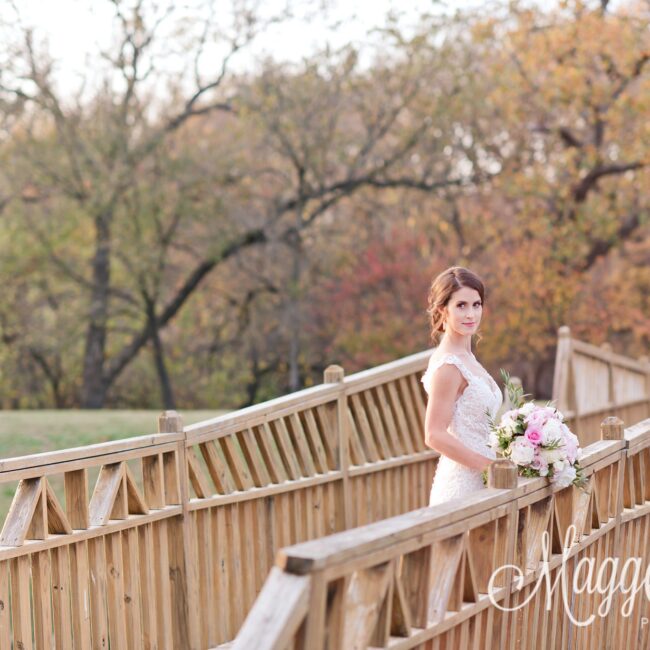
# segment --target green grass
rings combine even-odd
[[[160,411],[140,410],[134,411],[116,410],[25,410],[23,411],[1,411],[0,416],[0,459],[83,446],[130,437],[150,434],[157,432],[157,421]],[[8,510],[16,488],[16,482],[0,484],[0,527]],[[180,411],[184,424],[190,424],[215,417],[226,411]],[[52,477],[55,490],[59,493],[61,489],[59,477]]]
[[[157,432],[157,419],[160,411],[139,410],[135,411],[113,410],[39,410],[35,411],[3,411],[0,415],[0,459],[55,450],[64,449],[135,436],[151,434]],[[214,417],[225,411],[182,411],[183,424],[189,424]]]

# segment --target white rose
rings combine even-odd
[[[525,416],[529,415],[535,408],[535,404],[532,402],[528,402],[518,409],[519,413]]]
[[[540,477],[541,476],[547,476],[548,474],[548,467],[544,466],[543,468],[539,470]]]
[[[565,467],[565,462],[562,460],[556,460],[553,464],[555,472],[561,472]]]
[[[521,439],[515,441],[511,446],[511,460],[518,465],[526,465],[532,462],[534,455],[534,447]]]
[[[556,448],[554,449],[541,449],[540,454],[547,464],[553,464],[559,461],[564,461],[564,451],[560,448]]]
[[[549,419],[542,427],[542,435],[543,433],[542,444],[544,445],[548,444],[554,440],[563,438],[562,424],[557,420],[553,419]]]
[[[494,432],[490,432],[489,436],[488,437],[488,443],[490,447],[494,448],[498,448],[499,446],[499,440],[498,435]]]
[[[574,467],[568,464],[559,472],[555,471],[552,481],[556,484],[562,487],[567,487],[575,480],[576,476],[576,471]]]
[[[513,420],[508,419],[502,423],[501,429],[503,433],[504,438],[508,439],[508,440],[512,438],[516,430],[517,422]]]

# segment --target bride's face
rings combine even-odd
[[[452,294],[446,307],[446,320],[445,328],[448,332],[450,329],[461,335],[471,335],[477,332],[482,316],[482,303],[480,295],[477,290],[467,287],[462,287]]]

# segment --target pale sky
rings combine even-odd
[[[436,3],[430,0],[319,0],[328,7],[325,15],[320,14],[318,20],[294,20],[271,27],[247,51],[239,53],[231,69],[245,69],[250,67],[256,56],[270,52],[276,59],[299,60],[315,49],[329,43],[333,48],[349,42],[366,43],[373,38],[367,33],[374,28],[383,26],[388,11],[399,11],[405,25],[413,24],[421,13],[429,11],[452,11],[457,8],[478,7],[487,4],[485,0],[448,0],[444,3]],[[26,25],[34,27],[38,39],[46,37],[51,55],[58,61],[58,77],[61,84],[73,88],[87,71],[87,55],[110,43],[114,9],[108,0],[14,0]],[[262,5],[266,10],[276,4],[282,7],[281,0],[264,0]],[[0,0],[0,16],[8,17],[6,0]],[[299,12],[306,10],[308,4],[293,0]],[[192,4],[191,0],[177,3],[177,8]],[[229,6],[230,1],[224,1],[224,6]]]

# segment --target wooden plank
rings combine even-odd
[[[391,564],[387,562],[378,566],[355,572],[352,576],[347,593],[346,604],[347,609],[343,637],[342,648],[365,648],[369,643],[377,622],[386,593],[392,577]]]
[[[177,453],[176,450],[162,453],[164,483],[165,505],[176,505],[181,503],[180,488],[180,482]]]
[[[256,441],[272,482],[275,483],[281,483],[288,479],[286,472],[276,447],[272,433],[268,423],[264,423],[261,427],[257,427],[253,429]]]
[[[402,377],[396,381],[397,392],[404,408],[407,421],[407,428],[411,433],[411,437],[414,441],[416,449],[421,449],[424,435],[424,412],[420,412],[416,410],[415,401],[413,396],[408,378]]]
[[[75,650],[88,650],[91,646],[91,624],[90,601],[90,577],[88,547],[88,542],[82,541],[70,545],[71,597],[72,626]]]
[[[376,432],[370,427],[363,404],[361,401],[360,394],[355,394],[350,396],[348,404],[351,418],[350,423],[351,423],[350,438],[358,438],[365,452],[364,454],[369,461],[374,462],[387,457],[386,453],[390,454],[384,446],[377,445],[375,439]]]
[[[52,599],[54,619],[54,630],[57,650],[67,650],[73,646],[71,619],[70,590],[69,546],[62,546],[51,550],[52,576]]]
[[[307,409],[300,413],[309,446],[317,473],[326,473],[329,468],[325,449],[314,413],[313,409]]]
[[[198,499],[199,498],[206,498],[213,494],[212,490],[196,456],[193,447],[186,448],[186,457],[188,465],[188,473],[191,485]]]
[[[218,439],[221,446],[224,456],[229,467],[235,483],[237,490],[246,490],[254,486],[253,480],[247,467],[243,456],[236,447],[233,436],[226,436]]]
[[[67,517],[70,525],[73,529],[88,529],[90,524],[87,468],[64,473],[64,487]]]
[[[230,627],[231,616],[230,579],[235,580],[234,574],[230,571],[229,556],[229,543],[226,532],[227,507],[222,506],[211,509],[212,515],[211,521],[215,569],[215,576],[214,591],[217,608],[218,626],[221,636],[219,641],[231,640],[238,631]]]
[[[414,430],[410,428],[406,415],[406,407],[402,400],[397,386],[395,382],[390,382],[387,386],[387,390],[390,408],[392,409],[397,427],[397,434],[399,438],[406,441],[406,448],[411,449],[415,452],[423,448],[421,431],[424,427],[419,427]]]
[[[327,460],[328,469],[339,469],[339,443],[337,419],[337,402],[333,402],[318,407],[314,410],[318,424],[318,427],[322,434],[321,437]]]
[[[32,567],[32,583],[35,645],[38,650],[50,650],[54,648],[52,607],[51,602],[52,587],[51,582],[51,564],[49,551],[43,551],[31,555]],[[11,647],[3,643],[2,635],[0,633],[0,648]]]
[[[234,491],[235,487],[232,479],[230,475],[230,471],[226,464],[221,458],[218,453],[214,442],[200,443],[199,447],[206,464],[209,473],[217,491],[221,494],[228,494]]]
[[[399,407],[397,395],[394,384],[390,383],[385,386],[378,386],[376,390],[381,415],[384,421],[389,435],[394,438],[400,441],[403,449],[405,449],[407,454],[413,454],[416,450],[410,437],[407,430],[407,426],[404,420],[402,411]],[[396,414],[401,415],[401,420],[396,418]]]
[[[90,522],[92,526],[103,526],[107,524],[113,513],[122,487],[124,471],[122,462],[102,466],[97,480],[89,506],[90,518]],[[124,504],[121,510],[127,510]],[[124,512],[122,518],[126,518],[126,512]]]
[[[296,479],[302,476],[300,466],[294,450],[293,440],[290,436],[285,424],[284,420],[280,418],[269,423],[282,461],[288,476],[291,479]]]
[[[45,497],[45,492],[47,483],[47,479],[43,478],[41,481],[41,488],[33,515],[27,531],[26,538],[30,540],[47,540],[48,534],[47,501]]]
[[[0,561],[0,648],[11,648],[12,641],[11,636],[11,621],[10,598],[10,561]]]
[[[354,405],[356,397],[359,403],[359,421],[362,429],[367,428],[374,435],[377,440],[380,453],[382,459],[388,459],[401,453],[399,446],[395,444],[397,441],[386,433],[375,399],[374,391],[366,391],[350,397],[351,401]]]
[[[140,559],[138,530],[133,527],[122,532],[122,546],[123,554],[122,558],[125,612],[127,647],[136,650],[143,647],[143,632],[141,610],[140,576],[139,565]]]
[[[162,454],[155,454],[142,458],[142,470],[144,495],[147,505],[152,509],[160,509],[165,506],[164,489],[164,482]]]
[[[29,529],[42,493],[42,478],[37,478],[20,480],[0,534],[0,546],[22,546]]]
[[[165,519],[154,523],[154,547],[157,551],[156,558],[157,563],[155,567],[157,614],[159,650],[167,649],[171,650],[173,646],[172,615],[172,608],[171,587],[169,575],[170,569],[170,564],[168,542],[168,523]]]
[[[109,648],[109,643],[107,613],[107,589],[105,540],[103,536],[88,541],[90,580],[90,607],[92,648]]]
[[[48,532],[51,534],[72,534],[73,530],[66,514],[59,502],[53,489],[47,480],[48,479],[44,479],[44,500],[46,505]]]
[[[194,530],[196,530],[196,553],[198,573],[198,599],[202,612],[216,612],[216,606],[213,589],[214,584],[213,577],[213,557],[211,527],[211,509],[206,509],[195,513]],[[200,647],[205,648],[213,647],[217,644],[216,615],[201,615],[199,619]]]
[[[138,487],[134,477],[128,465],[125,464],[124,468],[125,470],[125,485],[127,500],[128,514],[138,514],[145,515],[149,512],[147,503],[145,501]]]
[[[232,646],[232,650],[270,650],[284,647],[289,644],[307,614],[309,603],[307,596],[309,592],[311,577],[295,576],[285,573],[274,567],[271,571],[263,589],[238,634]],[[267,615],[269,610],[274,610],[274,616]],[[277,603],[283,603],[282,608],[277,608]]]
[[[154,560],[155,555],[153,531],[153,524],[149,523],[138,527],[139,543],[139,559],[140,581],[142,613],[142,650],[154,650],[159,647],[157,633],[158,626],[157,619],[156,579],[155,578],[156,564]]]
[[[254,516],[254,503],[249,502],[239,505],[240,511],[241,561],[242,570],[240,574],[243,588],[242,593],[244,612],[248,612],[254,601],[256,596],[255,584],[256,574],[256,562],[257,552],[256,545],[257,539],[255,535]]]
[[[107,598],[110,647],[127,648],[126,634],[125,601],[121,533],[117,532],[107,535],[105,541],[106,563]]]
[[[149,449],[161,448],[184,438],[182,432],[172,434],[156,434],[130,438],[56,451],[52,451],[0,460],[0,471],[3,481],[16,480],[61,473],[99,464],[107,464],[141,456]],[[17,472],[23,472],[25,476],[19,476]],[[108,456],[115,456],[115,458],[104,458]]]
[[[303,476],[314,476],[317,472],[311,448],[308,441],[308,437],[303,426],[299,413],[292,413],[286,418],[286,422],[290,430],[292,438],[295,442],[295,447],[302,469]]]
[[[249,427],[237,433],[237,438],[246,462],[250,470],[253,481],[256,486],[260,487],[268,485],[272,482],[269,474],[267,470],[265,461],[256,441],[254,433]]]
[[[171,592],[171,612],[174,648],[193,648],[197,647],[193,640],[199,629],[190,625],[190,618],[195,612],[190,612],[193,602],[191,596],[188,577],[188,571],[194,568],[187,565],[184,544],[185,539],[195,539],[195,532],[191,535],[185,535],[183,529],[184,522],[181,516],[167,521],[168,533],[169,573]],[[196,563],[196,556],[192,553],[192,561]]]
[[[376,403],[379,414],[383,422],[387,437],[392,440],[392,444],[398,455],[403,454],[413,453],[412,447],[407,445],[401,434],[393,416],[393,413],[390,407],[389,397],[385,386],[377,386],[375,389]]]
[[[345,436],[349,445],[348,449],[350,462],[354,465],[362,465],[367,462],[366,453],[361,444],[360,437],[357,431],[353,416],[349,407],[346,402],[343,406],[344,411],[342,424],[346,430]],[[345,467],[342,462],[340,467]],[[377,456],[374,460],[378,460]]]
[[[242,543],[240,517],[242,504],[234,504],[228,507],[228,513],[226,516],[226,537],[228,546],[229,558],[229,565],[228,570],[235,576],[241,576],[246,567],[242,563]],[[231,618],[230,623],[231,630],[238,630],[245,616],[246,611],[244,605],[244,585],[242,579],[235,579],[230,581],[230,591],[229,596],[231,600],[230,609]]]
[[[11,601],[14,647],[29,650],[33,649],[32,636],[32,629],[30,599],[30,559],[28,555],[23,555],[11,560]]]

